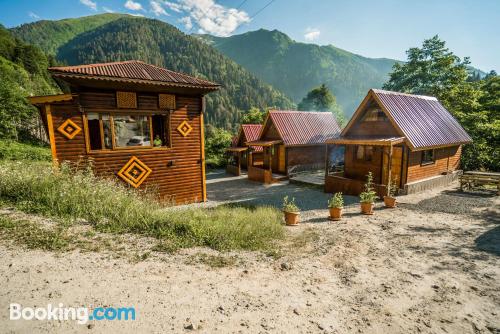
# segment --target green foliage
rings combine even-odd
[[[307,94],[298,105],[298,110],[305,111],[318,111],[325,112],[329,111],[333,113],[337,120],[340,125],[345,124],[345,116],[342,110],[336,101],[335,97],[325,84],[322,85],[313,89],[309,92]]]
[[[266,84],[230,59],[197,38],[186,35],[173,26],[161,21],[124,15],[119,16],[106,14],[80,18],[75,20],[49,21],[42,21],[22,26],[13,30],[18,37],[45,48],[46,51],[55,53],[58,60],[71,65],[137,59],[163,67],[220,83],[222,87],[220,91],[206,95],[206,120],[208,124],[231,130],[235,130],[243,112],[253,107],[264,109],[268,107],[290,108],[294,105],[285,95]],[[54,41],[47,42],[53,32]]]
[[[288,196],[285,196],[283,200],[283,206],[282,204],[283,211],[288,212],[295,213],[300,211],[300,208],[296,205],[295,200],[295,198],[292,198],[290,201]]]
[[[467,170],[476,169],[500,170],[500,161],[498,149],[500,143],[499,98],[499,80],[495,73],[491,73],[482,80],[469,80],[468,58],[461,60],[446,48],[445,42],[436,36],[423,42],[422,48],[412,48],[407,51],[408,60],[404,65],[396,64],[388,82],[383,87],[387,89],[409,93],[435,96],[451,112],[473,139],[473,143],[464,147],[462,158],[462,167]]]
[[[399,188],[398,184],[398,180],[399,179],[395,178],[387,185],[387,196],[392,197],[396,196],[398,194]]]
[[[241,124],[261,124],[264,122],[265,112],[261,110],[258,108],[252,107],[243,114],[241,118]]]
[[[49,148],[44,146],[39,146],[22,143],[10,140],[0,140],[0,160],[20,160],[43,161],[51,162],[51,152]]]
[[[374,202],[377,197],[377,195],[373,187],[373,176],[371,172],[369,172],[367,176],[367,181],[364,186],[364,191],[359,195],[361,204],[362,203],[374,203]]]
[[[344,204],[344,202],[343,197],[341,192],[338,192],[333,195],[333,196],[328,202],[328,207],[331,208],[342,208]]]
[[[226,149],[230,146],[232,139],[232,134],[228,131],[221,128],[217,128],[207,124],[205,134],[205,151],[207,163],[208,166],[219,167],[224,165],[225,159],[225,155]]]
[[[23,43],[14,39],[10,32],[0,27],[0,132],[0,138],[6,138],[23,139],[30,138],[38,116],[35,108],[28,103],[26,97],[30,95],[47,94],[53,93],[57,91],[56,85],[49,76],[46,70],[49,62],[47,58],[38,48]]]
[[[280,31],[259,30],[228,37],[216,37],[208,35],[199,35],[198,37],[219,50],[263,80],[292,98],[294,102],[299,102],[307,93],[310,89],[324,83],[334,92],[339,104],[348,116],[353,113],[370,88],[380,88],[387,79],[388,74],[396,60],[383,58],[373,59],[357,55],[330,45],[321,46],[313,44],[307,44],[294,41]]]
[[[63,228],[70,226],[77,220],[86,220],[97,232],[110,233],[133,233],[157,238],[163,245],[162,249],[172,251],[182,247],[205,246],[218,250],[228,250],[239,249],[268,251],[274,249],[277,240],[284,236],[283,228],[280,224],[280,211],[270,207],[259,207],[252,209],[240,207],[219,207],[211,209],[193,208],[182,209],[165,207],[156,201],[152,194],[141,192],[127,188],[113,180],[96,178],[90,169],[75,170],[68,165],[63,165],[60,170],[53,170],[49,163],[21,161],[1,161],[0,166],[0,200],[14,206],[19,210],[54,218]],[[52,240],[55,248],[65,246],[64,231],[55,231],[56,235],[47,235],[45,244]],[[0,229],[13,228],[2,221]]]

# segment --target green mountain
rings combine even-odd
[[[323,46],[296,42],[280,31],[258,30],[228,37],[216,37],[209,35],[196,35],[201,39],[213,46],[263,80],[288,95],[297,103],[313,88],[325,83],[332,91],[347,115],[351,115],[362,99],[370,88],[380,88],[388,78],[388,74],[396,60],[383,58],[373,59],[354,54],[331,45]]]
[[[57,60],[70,65],[136,59],[210,80],[222,84],[221,91],[207,95],[207,122],[213,125],[233,129],[238,122],[243,111],[255,107],[264,109],[268,107],[287,108],[293,107],[293,102],[283,94],[261,80],[214,48],[194,37],[186,35],[173,26],[159,20],[123,15],[103,14],[99,15],[59,21],[41,21],[25,25],[12,29],[13,34],[24,41],[33,43],[41,47],[45,52],[54,54]]]

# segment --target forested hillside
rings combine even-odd
[[[212,45],[263,80],[269,83],[289,96],[297,103],[313,88],[325,83],[332,91],[347,116],[350,116],[370,88],[380,88],[387,79],[395,60],[382,58],[378,59],[366,58],[335,47],[331,45],[323,46],[296,42],[280,31],[259,30],[224,38],[207,35],[198,35],[198,37]]]
[[[213,125],[234,129],[240,118],[243,111],[256,107],[263,109],[268,107],[293,108],[293,103],[285,95],[262,81],[245,69],[212,47],[194,37],[188,36],[176,28],[162,21],[125,15],[118,17],[105,14],[72,20],[52,21],[53,22],[42,21],[16,28],[12,31],[21,39],[35,43],[49,52],[56,50],[55,55],[58,61],[72,65],[79,64],[137,59],[173,70],[183,72],[222,84],[221,91],[207,95],[207,122]],[[55,34],[54,43],[47,41],[55,30],[60,32]],[[108,20],[108,23],[101,24],[104,19]],[[95,20],[101,16],[103,20]]]
[[[33,116],[36,109],[27,103],[26,97],[31,95],[56,93],[58,89],[56,85],[47,73],[46,68],[53,63],[53,59],[47,58],[43,52],[38,48],[34,46],[26,44],[14,38],[10,32],[0,25],[0,138],[11,138],[30,137],[29,132],[34,131],[37,124],[36,120]]]

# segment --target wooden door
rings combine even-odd
[[[278,148],[278,172],[281,173],[286,173],[286,153],[285,146],[283,145],[279,145]]]
[[[403,152],[403,148],[400,146],[394,146],[393,149],[391,165],[391,182],[392,184],[394,179],[397,179],[397,183],[400,188],[401,186],[401,177]]]

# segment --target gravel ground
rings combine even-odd
[[[398,208],[386,209],[378,202],[373,216],[360,216],[356,198],[349,198],[344,219],[339,222],[327,222],[326,200],[329,196],[317,190],[282,184],[267,187],[238,178],[225,179],[221,174],[211,174],[207,185],[212,205],[233,201],[248,204],[280,205],[283,195],[294,196],[303,210],[303,223],[296,227],[287,227],[288,236],[283,247],[283,257],[276,259],[257,253],[244,252],[221,254],[204,249],[188,249],[173,255],[152,253],[147,259],[139,261],[117,256],[113,251],[55,253],[25,250],[4,240],[0,242],[0,333],[107,333],[111,332],[132,333],[377,333],[500,333],[500,198],[490,193],[461,193],[456,190],[456,184],[446,188],[400,197]],[[137,321],[95,321],[83,326],[71,321],[8,321],[8,304],[16,301],[26,306],[62,303],[73,306],[136,306],[138,313]],[[238,259],[232,264],[218,269],[196,260],[202,254]],[[126,246],[147,248],[150,243],[130,240]]]

